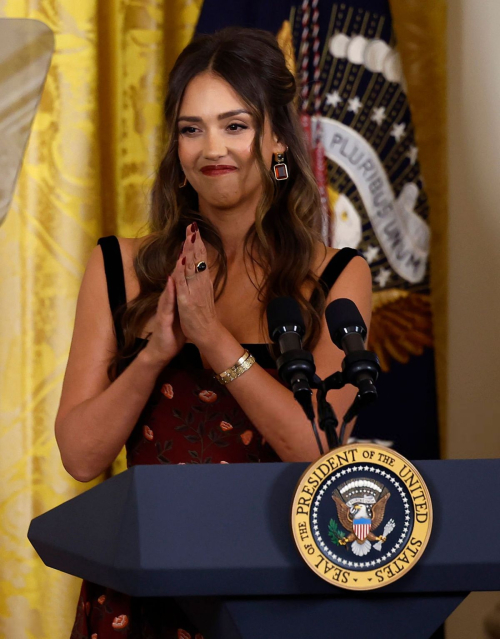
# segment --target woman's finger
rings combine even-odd
[[[185,271],[186,255],[179,257],[175,268],[173,273],[173,277],[176,289],[177,299],[181,301],[186,299],[189,294],[189,290],[187,284],[185,275]]]
[[[173,279],[171,276],[168,276],[166,285],[160,297],[158,307],[162,313],[169,314],[174,312],[175,306],[175,287]]]

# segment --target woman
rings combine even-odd
[[[150,463],[226,463],[256,461],[310,461],[319,455],[310,424],[290,391],[278,379],[264,320],[267,303],[276,296],[293,296],[301,306],[307,328],[305,347],[312,349],[321,378],[340,368],[342,354],[331,342],[323,316],[325,305],[337,297],[348,297],[356,303],[368,326],[371,306],[371,280],[368,265],[352,251],[326,248],[320,238],[320,202],[295,108],[296,85],[273,35],[260,31],[232,27],[211,36],[196,38],[180,55],[170,76],[165,112],[169,142],[153,189],[150,235],[139,239],[103,238],[90,257],[79,295],[73,338],[56,426],[56,436],[66,470],[79,481],[90,481],[108,468],[126,442],[128,465]],[[84,582],[72,637],[106,638],[118,630],[130,637],[194,637],[198,634],[171,601],[133,598]],[[353,387],[336,392],[331,399],[341,417],[356,395]]]

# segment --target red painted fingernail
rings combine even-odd
[[[194,243],[196,239],[196,232],[194,232],[191,238],[191,243]]]
[[[186,258],[185,256],[182,260],[181,264],[184,265],[186,264]]]
[[[191,230],[192,232],[196,232],[198,230],[198,226],[196,222],[193,222],[191,226]]]

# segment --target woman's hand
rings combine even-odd
[[[186,338],[181,329],[178,315],[176,307],[176,290],[173,276],[169,276],[165,287],[159,299],[156,313],[153,322],[153,329],[146,348],[144,350],[148,352],[152,358],[160,364],[166,365],[181,349],[185,345]]]
[[[207,252],[195,222],[186,228],[186,239],[184,243],[183,250],[173,273],[177,295],[177,300],[181,329],[186,338],[202,349],[205,344],[215,337],[221,326],[216,314],[213,287],[210,277],[208,266],[204,271],[196,272],[195,266],[201,261],[207,262]]]

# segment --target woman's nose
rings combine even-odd
[[[216,132],[207,131],[204,140],[204,146],[203,153],[205,158],[212,160],[217,160],[227,154],[227,148],[223,140],[221,135]]]

